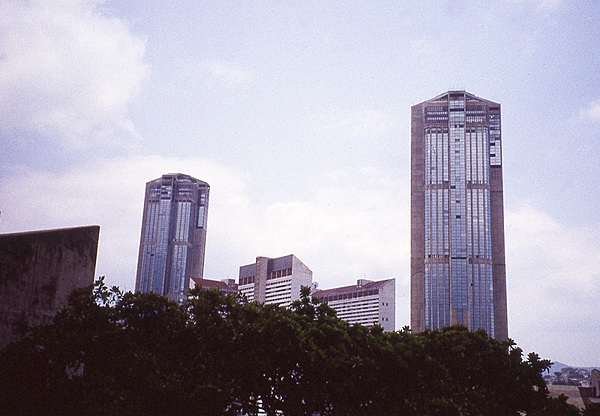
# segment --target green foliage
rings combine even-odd
[[[0,355],[0,406],[3,414],[160,415],[166,414],[215,415],[258,414],[261,409],[269,415],[478,415],[559,414],[550,412],[565,408],[566,403],[549,399],[541,374],[551,363],[531,353],[523,360],[522,351],[511,342],[499,343],[481,331],[471,332],[460,326],[414,334],[407,328],[386,334],[379,326],[370,329],[339,320],[334,310],[310,296],[309,289],[303,289],[301,299],[288,308],[249,303],[237,295],[226,295],[216,290],[192,289],[187,303],[182,306],[154,294],[121,293],[117,288],[107,288],[101,279],[93,289],[78,290],[71,296],[69,306],[57,314],[52,324],[28,329],[22,340],[7,347]]]
[[[561,396],[549,398],[542,409],[531,412],[531,416],[579,416],[582,414],[577,407],[567,403],[567,398],[564,394],[559,395]],[[586,415],[585,411],[583,414]]]

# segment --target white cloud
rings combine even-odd
[[[135,278],[145,183],[166,173],[183,171],[206,181],[212,185],[211,209],[217,213],[221,211],[231,212],[233,207],[244,205],[243,185],[237,178],[243,176],[233,170],[224,168],[210,161],[197,158],[182,159],[158,157],[138,157],[134,158],[97,159],[88,164],[77,166],[60,173],[39,172],[22,169],[0,181],[0,193],[5,196],[2,201],[0,229],[2,233],[20,231],[97,224],[101,226],[97,273],[106,275],[109,282],[128,289],[133,289]],[[216,215],[209,214],[209,228]]]
[[[133,35],[121,20],[103,16],[97,11],[98,1],[70,1],[48,2],[39,0],[30,2],[10,1],[0,3],[0,110],[4,116],[0,119],[0,131],[12,133],[22,131],[29,132],[70,148],[85,147],[93,143],[130,142],[137,135],[127,115],[127,110],[148,74],[148,66],[143,63],[145,44],[143,40]]]
[[[548,12],[553,10],[560,6],[563,0],[509,0],[509,2],[523,4],[531,4],[541,11]]]
[[[598,99],[588,104],[588,106],[580,110],[579,114],[582,119],[594,121],[600,121],[600,99]]]
[[[324,288],[354,283],[357,278],[380,279],[397,277],[397,326],[407,325],[409,320],[409,213],[407,184],[391,178],[377,168],[370,167],[336,170],[313,181],[302,198],[283,202],[275,196],[270,200],[255,200],[251,191],[254,183],[253,176],[201,158],[173,158],[149,156],[145,157],[97,160],[61,173],[26,171],[13,172],[0,180],[0,194],[4,196],[1,207],[0,233],[99,223],[101,231],[97,274],[106,274],[108,283],[132,290],[134,284],[145,183],[167,172],[184,172],[208,182],[211,186],[205,277],[213,279],[236,278],[239,266],[253,262],[257,255],[275,257],[294,253],[313,270],[315,280]],[[555,220],[552,216],[528,205],[506,212],[507,269],[510,336],[526,351],[536,351],[544,357],[577,365],[589,363],[599,342],[600,326],[596,318],[597,300],[600,295],[600,267],[595,258],[595,249],[600,246],[600,223],[571,229]],[[583,356],[581,364],[565,357]]]
[[[372,139],[377,138],[391,131],[395,126],[395,122],[393,118],[388,115],[378,111],[372,110],[363,110],[359,111],[332,111],[328,113],[315,116],[316,120],[319,124],[316,130],[318,135],[342,141]]]
[[[211,85],[215,84],[223,87],[230,88],[240,85],[246,85],[252,82],[255,77],[254,72],[248,69],[242,68],[233,64],[221,61],[210,61],[200,65],[200,69],[207,78],[207,82]]]
[[[509,307],[509,329],[511,337],[528,351],[534,350],[547,358],[565,362],[565,357],[579,356],[590,365],[589,358],[595,355],[593,348],[599,341],[600,326],[596,316],[597,300],[600,295],[600,264],[596,261],[594,252],[600,245],[600,224],[589,224],[583,227],[570,228],[557,222],[548,214],[527,205],[516,211],[506,213],[507,272]],[[580,365],[576,362],[568,362],[572,365]]]
[[[408,265],[408,245],[403,236],[408,235],[407,208],[402,203],[407,192],[377,169],[360,169],[324,178],[306,192],[304,199],[286,202],[274,201],[255,202],[249,191],[253,183],[246,173],[233,170],[201,158],[169,158],[153,156],[99,160],[61,173],[48,173],[22,170],[0,180],[0,194],[4,195],[0,233],[94,224],[101,225],[101,233],[97,273],[106,275],[109,283],[132,289],[134,284],[145,183],[167,172],[183,172],[208,182],[211,186],[207,244],[206,277],[214,279],[237,278],[238,266],[252,262],[258,255],[275,257],[294,253],[314,271],[316,280],[324,287],[353,283],[358,278],[383,279],[393,277],[401,278]],[[400,322],[407,323],[407,317],[402,317]]]

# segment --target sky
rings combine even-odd
[[[396,279],[396,328],[409,325],[410,193],[410,106],[456,88],[501,104],[509,336],[526,352],[574,366],[598,366],[600,277],[600,162],[600,2],[590,0],[406,1],[289,1],[247,2],[191,1],[165,2],[109,0],[2,0],[0,10],[0,233],[99,224],[101,228],[96,274],[128,291],[134,289],[145,183],[166,173],[183,172],[210,184],[205,279],[237,278],[240,265],[253,263],[257,256],[278,257],[293,253],[312,270],[320,289],[353,284],[359,279]]]

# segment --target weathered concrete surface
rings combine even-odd
[[[17,339],[13,332],[14,323],[25,318],[30,326],[49,322],[58,310],[67,305],[69,295],[75,288],[93,285],[94,279],[99,233],[100,226],[87,226],[74,228],[39,231],[0,235],[0,348]]]

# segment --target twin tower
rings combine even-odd
[[[411,133],[411,327],[414,332],[460,324],[474,330],[481,327],[498,340],[508,339],[507,317],[500,105],[462,91],[450,91],[412,107]],[[203,278],[209,188],[208,184],[184,174],[169,174],[147,183],[135,291],[159,293],[179,302],[185,300],[191,277]]]

